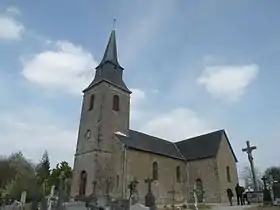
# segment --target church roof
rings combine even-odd
[[[153,153],[166,156],[169,157],[182,160],[186,160],[185,159],[179,151],[175,144],[169,141],[156,137],[147,134],[132,130],[129,130],[129,136],[127,137],[123,135],[119,135],[117,134],[118,137],[121,141],[123,143],[128,147],[134,149]]]
[[[123,73],[123,67],[119,64],[118,59],[117,50],[116,39],[115,30],[112,30],[110,36],[107,46],[102,59],[100,63],[96,68],[96,71],[94,79],[91,83],[84,91],[85,91],[98,84],[103,81],[107,82],[129,93],[131,93],[131,92],[127,87],[124,82],[122,77]]]
[[[220,130],[194,137],[178,142],[175,143],[181,152],[188,161],[196,160],[205,158],[209,158],[216,157],[217,153],[218,153],[221,141],[223,136],[225,137],[228,143],[236,162],[237,162],[237,159],[232,148],[227,136],[224,130]]]
[[[143,151],[161,155],[177,159],[190,161],[207,158],[211,158],[216,157],[218,152],[223,135],[225,136],[229,144],[232,153],[237,163],[237,159],[234,153],[226,134],[224,130],[220,130],[205,134],[178,142],[174,143],[166,140],[133,130],[129,130],[129,136],[119,135],[117,134],[118,138],[129,148]]]

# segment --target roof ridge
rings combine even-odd
[[[175,143],[173,143],[174,146],[177,150],[183,159],[186,160],[186,159],[179,149]]]
[[[138,131],[130,129],[132,131],[143,134],[144,135],[154,138],[162,140],[172,144],[173,144],[176,143],[171,141],[160,137],[154,136],[153,135]]]
[[[175,144],[188,140],[189,140],[201,137],[211,134],[213,134],[219,132],[223,132],[226,130],[224,129],[218,129],[220,130],[216,130],[202,134],[188,138],[175,142]]]

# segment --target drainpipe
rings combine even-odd
[[[122,168],[123,173],[121,174],[123,174],[122,183],[123,183],[122,190],[122,197],[125,198],[126,198],[126,174],[127,176],[126,171],[127,173],[126,169],[127,157],[127,153],[126,149],[127,149],[125,145],[123,147],[123,170]]]

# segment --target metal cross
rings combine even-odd
[[[242,152],[246,152],[248,154],[248,158],[250,165],[253,178],[254,186],[254,190],[257,190],[257,185],[255,172],[253,159],[252,152],[252,151],[257,149],[257,147],[255,146],[251,146],[249,141],[246,141],[246,145],[247,147],[242,149]]]

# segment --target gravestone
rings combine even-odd
[[[64,209],[67,210],[87,210],[86,203],[84,202],[79,201],[77,202],[68,202],[64,203]]]
[[[26,199],[26,195],[27,195],[26,191],[23,191],[21,195],[21,197],[20,201],[22,206],[25,206]]]
[[[278,182],[274,182],[272,186],[272,189],[274,197],[274,205],[280,205],[280,183]]]
[[[38,202],[39,196],[38,187],[36,186],[35,192],[33,197],[31,206],[31,210],[37,210],[38,206]]]
[[[156,210],[155,197],[152,192],[151,187],[151,183],[154,181],[150,178],[146,178],[148,179],[145,179],[145,183],[149,184],[148,185],[148,191],[145,197],[145,206],[149,207],[150,209],[151,210]]]
[[[267,187],[267,177],[262,177],[262,180],[264,184],[263,195],[263,203],[264,205],[268,205],[272,204],[272,199],[271,194],[268,188]]]
[[[149,210],[149,207],[147,207],[139,203],[135,204],[130,207],[130,210]]]

